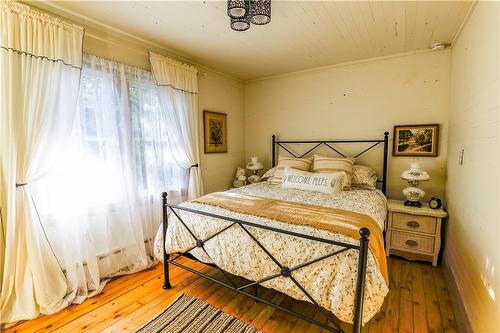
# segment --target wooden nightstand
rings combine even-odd
[[[386,234],[386,248],[387,256],[393,254],[404,257],[410,260],[425,260],[432,261],[432,265],[436,267],[441,245],[441,229],[442,219],[446,217],[447,213],[442,209],[431,209],[424,203],[421,208],[403,206],[403,201],[390,199],[388,202],[388,222]]]

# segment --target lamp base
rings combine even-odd
[[[261,177],[256,174],[254,174],[248,177],[248,181],[251,185],[252,184],[260,182],[261,178]]]
[[[405,206],[416,207],[421,208],[421,203],[418,201],[412,201],[406,200],[404,203]]]

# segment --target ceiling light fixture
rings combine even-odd
[[[250,20],[252,24],[259,25],[265,25],[271,21],[271,0],[250,0]]]
[[[250,27],[250,23],[249,16],[247,15],[244,16],[239,18],[230,18],[230,26],[233,30],[238,31],[244,31],[249,29]]]
[[[230,26],[233,30],[240,31],[244,31],[250,29],[251,23],[257,25],[265,25],[271,21],[271,0],[227,0],[227,13],[230,18]]]
[[[232,18],[241,18],[248,14],[249,12],[249,2],[245,0],[228,0],[227,3],[227,12],[229,17]]]

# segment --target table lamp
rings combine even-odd
[[[410,169],[405,171],[401,174],[401,178],[407,181],[410,186],[402,190],[403,194],[406,198],[406,201],[404,202],[404,206],[421,207],[419,200],[425,196],[425,192],[417,186],[423,181],[427,181],[431,178],[428,173],[421,169],[419,163],[412,163]]]
[[[248,177],[248,182],[252,184],[252,183],[256,183],[260,181],[260,177],[257,172],[263,169],[263,165],[260,161],[259,163],[257,156],[252,156],[251,159],[250,163],[246,164],[246,169],[251,171],[252,175]]]

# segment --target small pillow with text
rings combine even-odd
[[[320,192],[332,194],[337,194],[341,192],[346,180],[346,176],[345,172],[323,173],[314,173],[285,167],[282,178],[282,188],[288,188]]]

